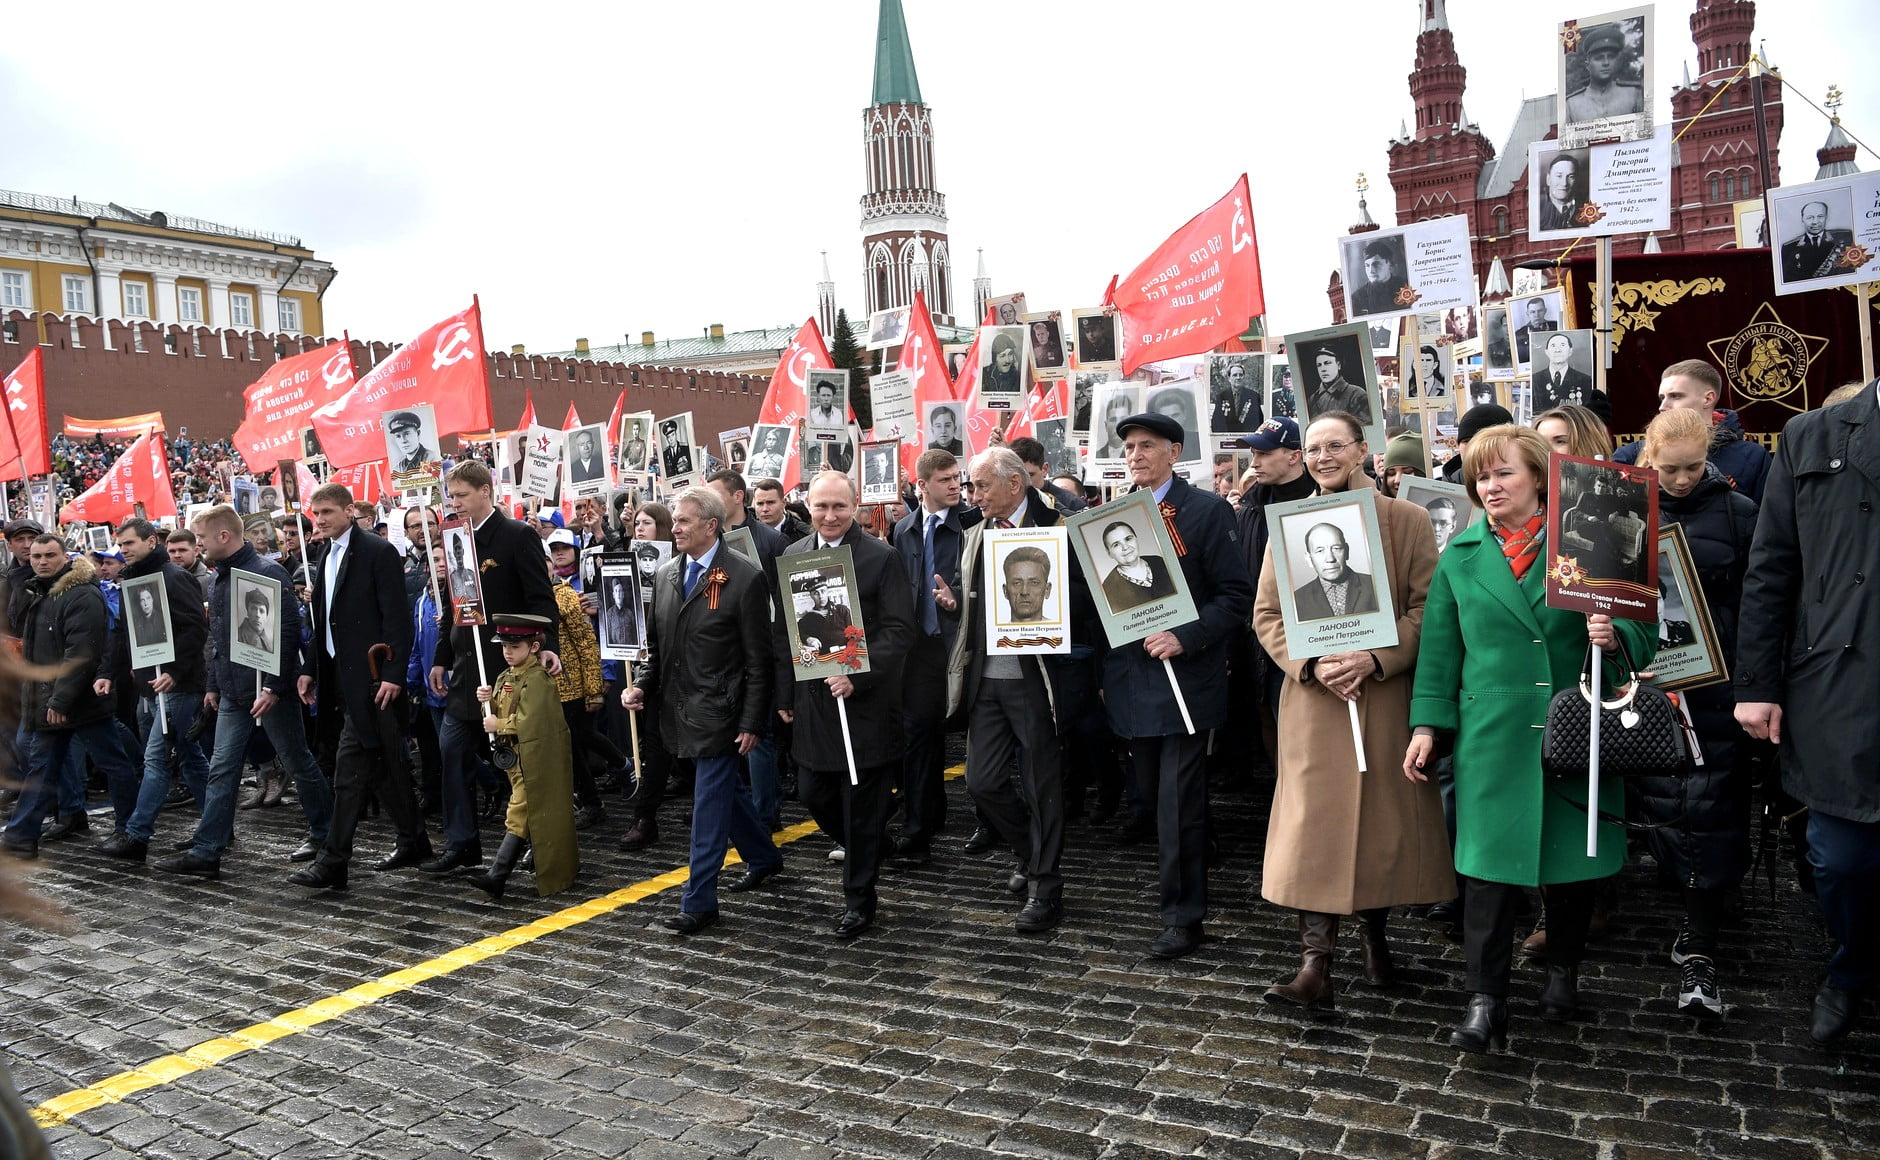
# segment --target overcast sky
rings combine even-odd
[[[489,345],[550,351],[654,330],[662,338],[799,322],[813,311],[823,249],[844,307],[861,310],[862,113],[870,97],[877,0],[693,0],[689,3],[403,5],[336,0],[310,8],[210,1],[158,20],[147,4],[94,3],[67,33],[0,37],[0,187],[108,201],[300,236],[340,272],[326,299],[328,330],[398,342],[481,293]],[[1387,143],[1412,113],[1408,93],[1420,0],[1179,0],[1162,4],[904,0],[923,93],[936,123],[938,185],[949,201],[955,302],[969,305],[976,252],[982,246],[996,292],[1025,291],[1033,307],[1083,307],[1180,224],[1249,172],[1273,330],[1328,324],[1326,288],[1339,235],[1356,219],[1355,176],[1370,176],[1372,216],[1392,225]],[[1449,0],[1449,18],[1469,80],[1465,108],[1499,150],[1523,96],[1554,92],[1550,43],[1556,20],[1595,14],[1572,5]],[[1880,82],[1866,79],[1877,20],[1871,0],[1761,4],[1756,32],[1789,82],[1819,104],[1831,82],[1848,89],[1843,121],[1880,145]],[[1694,54],[1687,25],[1695,0],[1658,4],[1658,110],[1669,121],[1669,88]],[[1791,97],[1779,155],[1789,184],[1812,179],[1828,123]]]

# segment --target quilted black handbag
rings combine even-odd
[[[1625,690],[1613,700],[1600,700],[1600,775],[1621,778],[1674,775],[1687,769],[1688,748],[1681,716],[1666,692],[1641,682],[1621,637],[1618,650],[1627,672],[1620,685]],[[1559,691],[1549,704],[1541,759],[1545,771],[1553,776],[1585,778],[1590,755],[1592,657],[1590,650],[1577,687]]]

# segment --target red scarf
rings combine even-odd
[[[1508,560],[1516,582],[1520,583],[1539,556],[1543,540],[1546,514],[1544,508],[1539,510],[1520,527],[1513,530],[1506,529],[1496,521],[1491,521],[1491,527],[1501,546],[1504,557]]]

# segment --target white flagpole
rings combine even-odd
[[[837,703],[841,728],[851,785],[855,786],[860,784],[846,709],[846,698],[837,697]]]
[[[1163,657],[1163,663],[1188,735],[1194,735],[1196,731],[1194,724],[1169,658]]]
[[[167,713],[167,706],[162,693],[155,693],[158,707],[161,733],[167,736],[169,732],[169,725]],[[162,675],[161,664],[154,667],[155,676],[160,678]]]

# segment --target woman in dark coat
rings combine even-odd
[[[1750,863],[1750,791],[1746,772],[1736,768],[1741,731],[1734,717],[1734,694],[1726,682],[1685,690],[1682,694],[1697,733],[1704,764],[1688,767],[1683,776],[1642,779],[1634,783],[1643,818],[1662,826],[1647,833],[1654,856],[1681,884],[1685,912],[1683,925],[1670,951],[1671,959],[1681,970],[1678,1008],[1701,1017],[1723,1015],[1715,964],[1718,931],[1726,893],[1741,880]],[[1648,426],[1639,463],[1659,470],[1661,525],[1679,524],[1683,530],[1723,657],[1735,654],[1738,606],[1757,514],[1757,504],[1736,490],[1707,458],[1711,425],[1707,415],[1687,408],[1662,411]]]
[[[1609,822],[1598,825],[1596,857],[1587,857],[1585,780],[1548,778],[1539,761],[1548,707],[1556,691],[1577,687],[1591,642],[1611,657],[1622,642],[1633,661],[1644,666],[1656,652],[1656,626],[1551,608],[1545,603],[1545,531],[1548,442],[1530,429],[1505,424],[1476,434],[1465,447],[1462,477],[1472,498],[1488,515],[1456,536],[1440,558],[1425,606],[1410,718],[1415,733],[1405,754],[1404,774],[1419,783],[1433,764],[1437,732],[1453,736],[1457,833],[1454,866],[1465,882],[1464,930],[1470,1000],[1464,1023],[1450,1035],[1451,1044],[1472,1052],[1505,1045],[1515,906],[1524,887],[1547,886],[1549,934],[1548,981],[1541,997],[1542,1015],[1550,1021],[1570,1020],[1577,1012],[1577,970],[1599,881],[1619,871],[1625,856],[1625,834]],[[1596,809],[1614,815],[1623,811],[1623,789],[1615,778],[1602,783]],[[1618,677],[1609,663],[1601,687],[1610,688]]]

